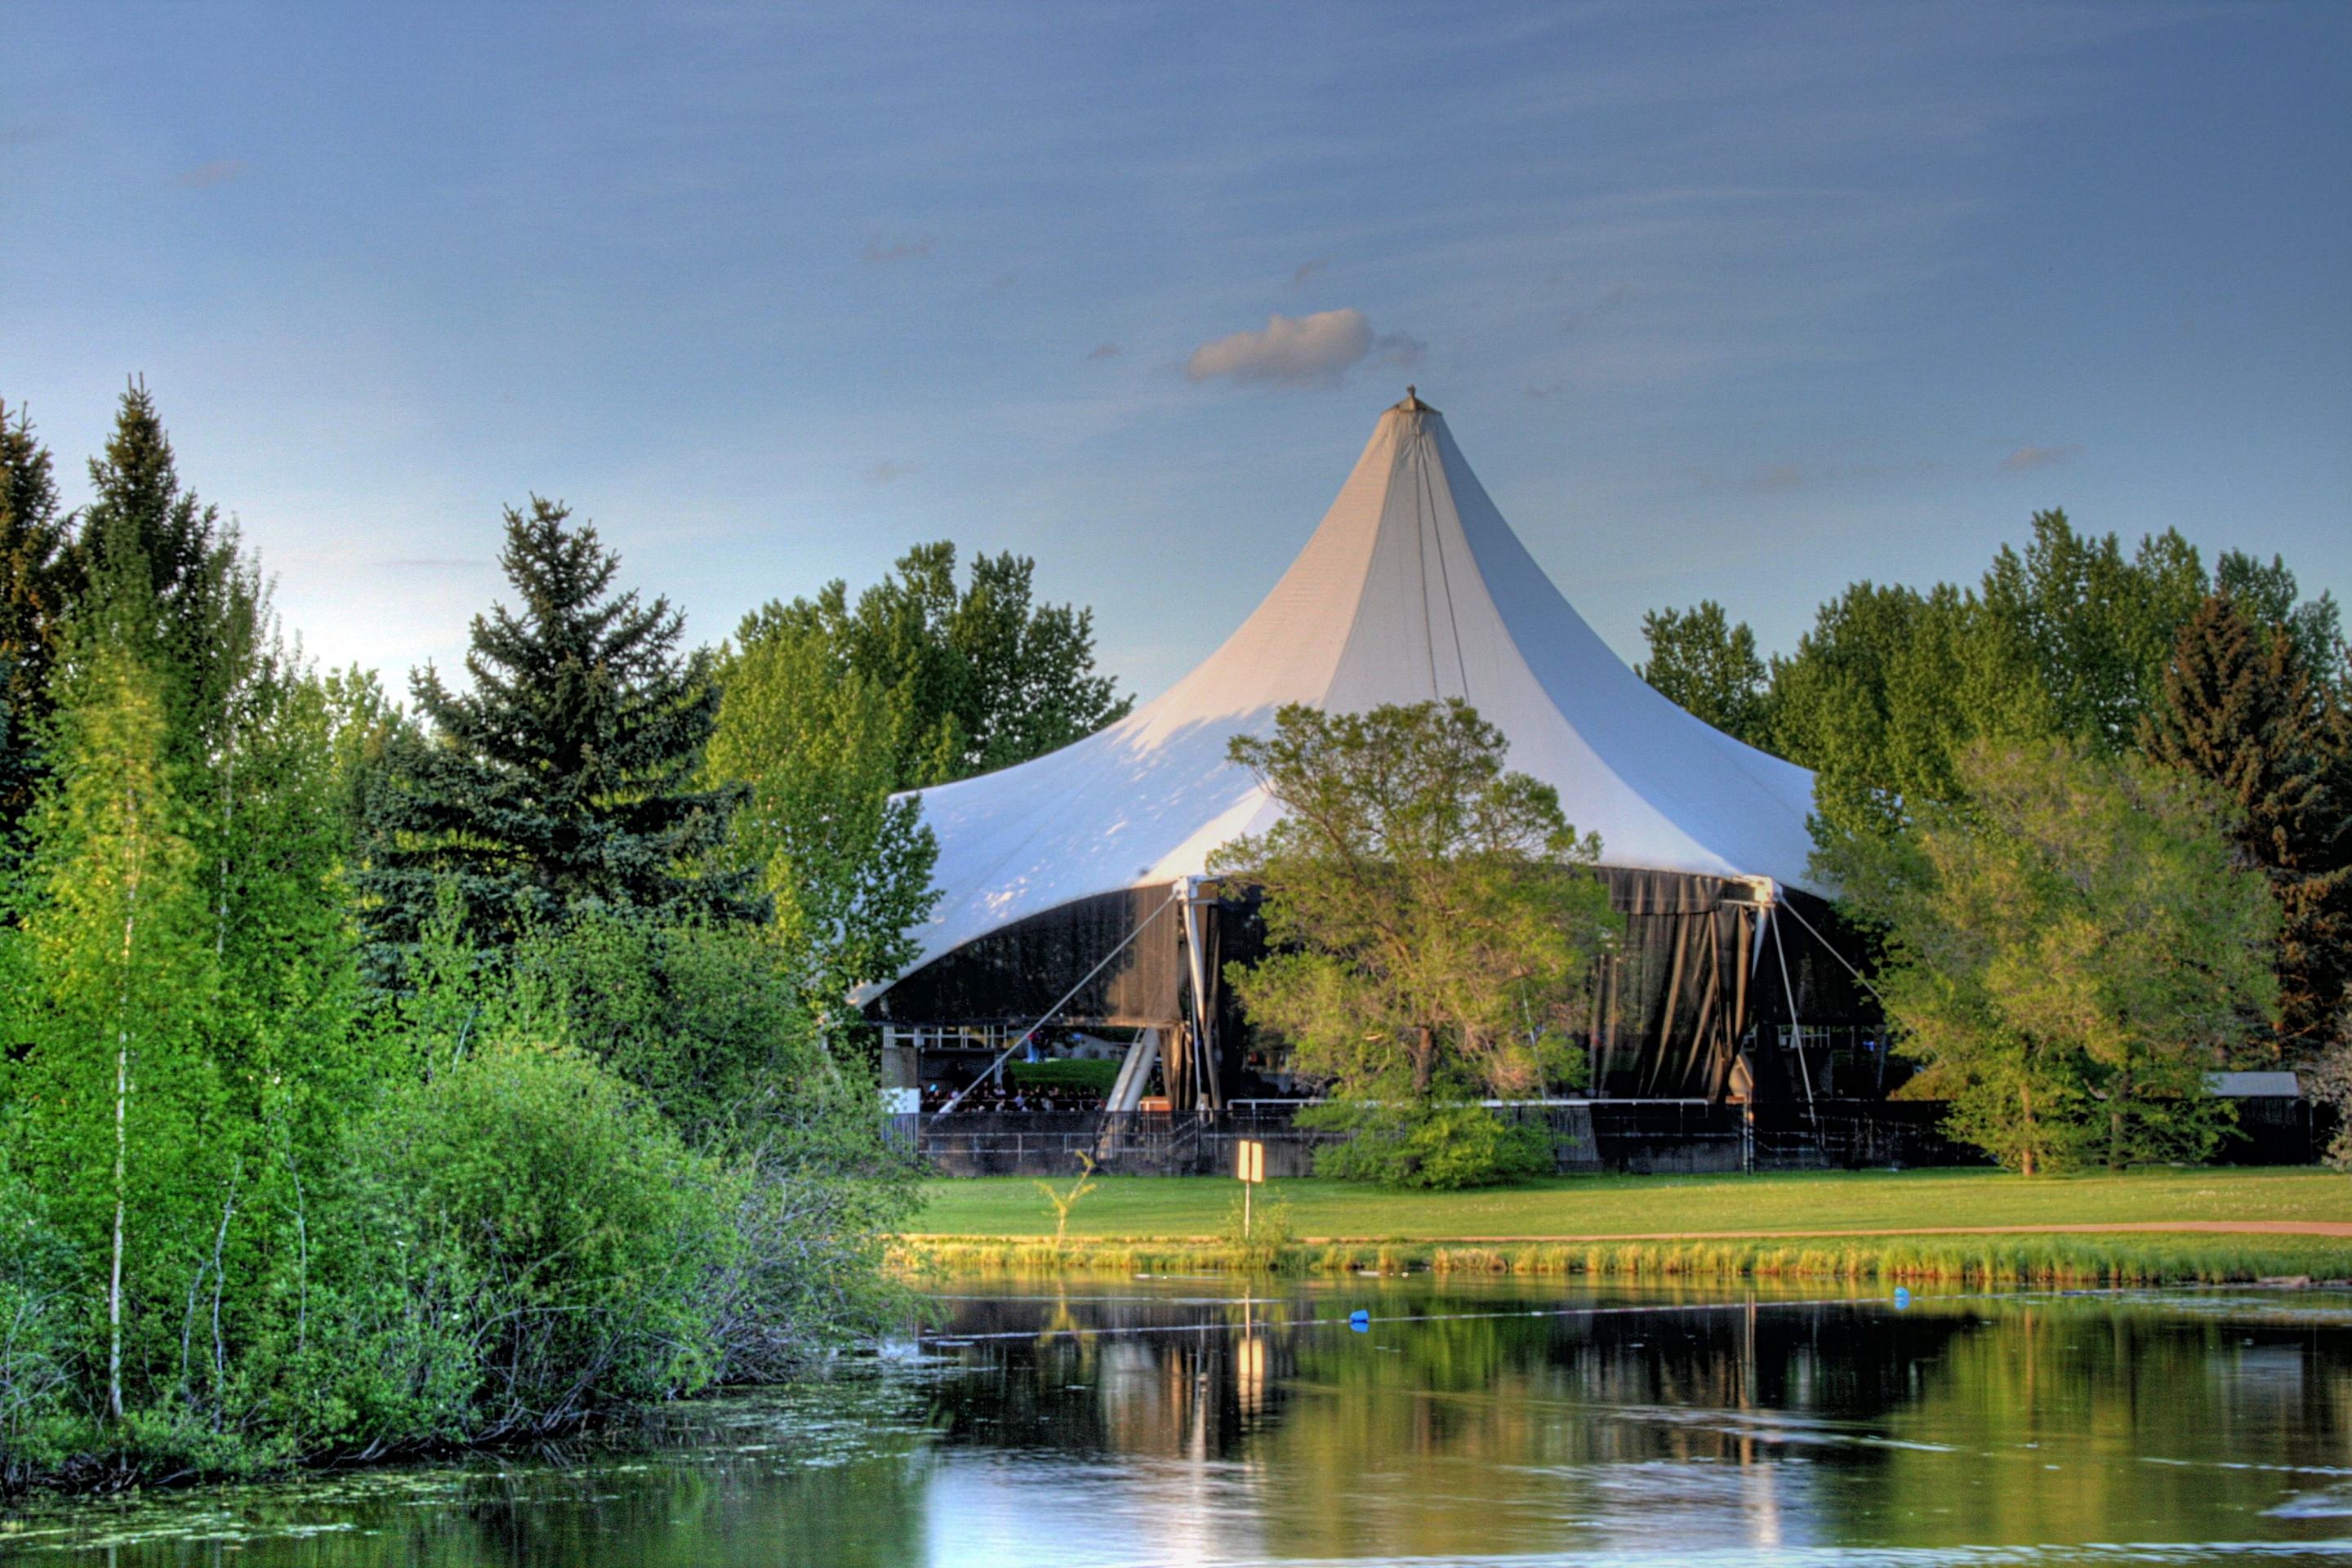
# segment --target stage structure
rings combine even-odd
[[[1021,766],[923,791],[923,815],[941,846],[936,878],[944,894],[907,975],[861,1000],[886,1033],[886,1067],[901,1085],[954,1077],[955,1062],[986,1064],[1036,1025],[1106,1030],[1126,1053],[1113,1109],[1135,1106],[1154,1067],[1174,1109],[1221,1108],[1245,1086],[1244,1027],[1221,979],[1224,963],[1255,955],[1262,940],[1251,906],[1202,877],[1213,848],[1271,824],[1276,809],[1249,774],[1225,759],[1236,733],[1265,734],[1286,703],[1344,712],[1449,697],[1465,699],[1508,738],[1508,764],[1555,785],[1570,822],[1601,836],[1602,875],[1628,924],[1625,949],[1601,977],[1591,1047],[1594,1091],[1627,1099],[1825,1093],[1832,1029],[1873,1016],[1854,987],[1825,902],[1806,890],[1811,775],[1714,730],[1654,691],[1596,636],[1528,553],[1473,475],[1439,413],[1411,393],[1386,413],[1323,521],[1265,601],[1213,656],[1160,698],[1096,735]]]

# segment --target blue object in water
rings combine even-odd
[[[1899,1310],[1906,1309],[1910,1303],[1911,1297],[1907,1288],[1897,1287],[1894,1294],[1894,1304],[1895,1309]]]
[[[1352,1331],[1360,1332],[1369,1332],[1370,1323],[1370,1315],[1368,1310],[1359,1309],[1350,1312],[1348,1321]]]

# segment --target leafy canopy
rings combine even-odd
[[[1280,710],[1271,737],[1236,737],[1229,755],[1256,776],[1286,815],[1265,834],[1235,839],[1213,857],[1212,870],[1260,889],[1272,955],[1255,967],[1234,966],[1228,976],[1255,1023],[1288,1041],[1294,1071],[1325,1081],[1340,1100],[1436,1102],[1528,1095],[1577,1081],[1583,1064],[1570,1034],[1581,1022],[1591,967],[1618,928],[1602,886],[1587,869],[1599,858],[1598,837],[1573,832],[1550,785],[1504,768],[1505,737],[1457,699],[1337,716],[1296,704]]]
[[[788,616],[751,616],[718,670],[725,693],[709,755],[708,777],[743,788],[747,799],[734,818],[734,848],[774,900],[774,927],[784,962],[800,976],[803,1004],[818,1022],[835,1032],[855,1016],[847,999],[860,986],[894,978],[918,952],[910,931],[928,916],[938,896],[929,884],[938,847],[913,796],[894,799],[900,719],[886,687],[855,667],[820,629]]]
[[[886,697],[895,729],[891,774],[894,789],[919,788],[1009,766],[1065,746],[1126,715],[1132,700],[1116,696],[1112,679],[1095,671],[1091,610],[1033,603],[1034,560],[1007,553],[974,557],[968,584],[958,588],[955,545],[941,542],[915,547],[851,605],[844,582],[830,583],[815,598],[771,603],[747,619],[738,640],[745,647],[788,628],[814,637],[839,669],[871,681]]]
[[[1853,906],[1885,927],[1887,960],[1876,982],[1923,1070],[1903,1092],[1952,1102],[1951,1130],[2028,1174],[2103,1156],[2109,1164],[2205,1154],[2225,1112],[2204,1093],[2203,1074],[2231,1063],[2268,1025],[2277,991],[2268,965],[2277,914],[2258,874],[2240,865],[2216,822],[2217,802],[2203,785],[2134,757],[2103,758],[2079,743],[1976,742],[1954,758],[1967,806],[1921,802],[1910,830],[1896,837],[1848,836],[1823,850],[1816,867],[1843,885]]]
[[[1706,599],[1690,611],[1665,609],[1644,613],[1643,627],[1651,656],[1634,672],[1674,702],[1717,730],[1751,744],[1767,745],[1770,731],[1768,670],[1758,653],[1754,632],[1744,623],[1732,625],[1719,603]]]

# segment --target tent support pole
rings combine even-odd
[[[1775,952],[1790,1013],[1790,1023],[1809,1111],[1809,1119],[1812,1121],[1818,1147],[1821,1142],[1820,1126],[1804,1046],[1797,1004],[1786,963],[1785,946],[1778,928],[1778,921],[1782,903],[1777,883],[1771,906],[1772,933]]]

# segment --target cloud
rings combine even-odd
[[[1290,283],[1295,287],[1302,285],[1315,276],[1328,269],[1332,260],[1327,257],[1310,259],[1297,268],[1291,275]]]
[[[1121,352],[1118,345],[1108,342],[1097,343],[1085,357],[1088,361],[1098,361],[1118,356]]]
[[[245,165],[236,160],[216,160],[190,170],[176,177],[174,184],[185,187],[204,188],[225,184],[238,178],[245,171]]]
[[[935,240],[926,237],[919,240],[896,242],[887,247],[870,244],[863,252],[863,261],[871,265],[925,257],[930,255]]]
[[[2078,445],[2054,446],[2041,446],[2029,444],[2020,447],[2004,458],[2000,466],[2005,471],[2019,472],[2063,465],[2082,449]]]
[[[877,486],[887,485],[919,470],[919,465],[886,459],[868,468],[864,476],[868,484]]]
[[[1368,318],[1360,310],[1339,309],[1293,319],[1274,313],[1264,331],[1237,332],[1197,347],[1186,363],[1186,375],[1195,381],[1226,376],[1238,383],[1288,388],[1333,384],[1373,350],[1374,339]]]

